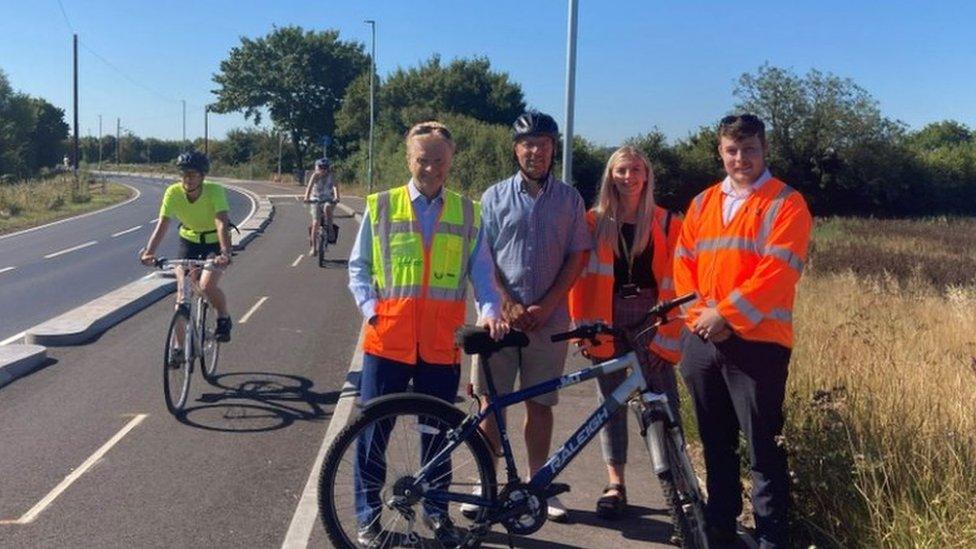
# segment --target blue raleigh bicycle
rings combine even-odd
[[[708,548],[704,527],[704,502],[695,473],[686,451],[680,423],[670,409],[666,395],[649,391],[634,352],[503,396],[497,396],[488,361],[491,355],[503,347],[524,347],[529,343],[526,334],[512,331],[502,341],[493,341],[482,328],[465,327],[458,332],[457,342],[467,354],[479,354],[484,362],[489,404],[485,410],[467,415],[451,404],[429,396],[408,392],[372,399],[338,436],[326,454],[319,481],[319,509],[326,532],[334,547],[465,547],[478,547],[493,525],[501,524],[509,534],[527,536],[539,530],[547,520],[547,499],[569,490],[568,485],[553,482],[557,476],[595,436],[616,410],[628,403],[634,411],[673,516],[677,536],[684,547]],[[519,477],[501,410],[519,402],[629,367],[632,373],[550,458],[527,483]],[[582,325],[571,331],[552,336],[553,342],[577,338],[595,343],[598,334],[619,336],[631,346],[640,334],[598,323]],[[491,413],[498,423],[507,476],[503,482],[496,481],[493,450],[478,425]],[[673,309],[696,298],[693,293],[654,306],[640,324],[654,317],[652,328],[668,321],[667,314]],[[476,513],[462,513],[462,503],[477,509]]]

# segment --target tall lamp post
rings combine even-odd
[[[569,12],[567,32],[567,63],[565,119],[566,119],[564,138],[562,180],[567,183],[572,184],[572,154],[575,90],[576,41],[577,27],[577,14],[578,0],[568,0],[569,4],[568,8]]]
[[[375,91],[374,87],[375,73],[375,64],[376,24],[375,20],[365,20],[364,22],[371,26],[372,35],[371,54],[370,77],[370,110],[369,133],[368,158],[367,183],[367,193],[372,193],[373,177],[373,155],[374,133],[375,107]]]

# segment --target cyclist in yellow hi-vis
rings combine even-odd
[[[155,252],[167,231],[172,218],[180,222],[180,259],[205,259],[209,256],[215,256],[214,265],[222,268],[230,264],[232,247],[230,233],[229,207],[225,190],[221,185],[203,180],[210,167],[209,159],[202,152],[192,151],[181,154],[177,160],[177,167],[181,170],[182,180],[169,186],[164,194],[157,223],[140,258],[143,264],[152,265],[155,259]],[[225,295],[218,286],[221,270],[207,270],[200,275],[200,284],[209,301],[218,312],[217,326],[215,331],[216,339],[223,342],[229,341],[232,323],[228,313]],[[182,288],[183,269],[176,268],[177,288]],[[182,296],[177,293],[177,306],[190,296]]]
[[[454,333],[464,322],[467,279],[472,281],[482,321],[498,339],[507,331],[507,325],[499,319],[499,299],[494,286],[494,265],[481,237],[480,207],[469,199],[444,188],[456,147],[448,128],[437,122],[426,122],[413,126],[407,134],[407,160],[412,179],[405,185],[366,197],[366,210],[349,260],[350,289],[365,318],[364,354],[359,393],[363,403],[380,396],[405,391],[412,380],[414,390],[452,403],[457,393],[460,378],[459,351],[454,343]],[[355,475],[359,543],[368,547],[381,533],[381,488],[386,475],[385,451],[389,430],[376,429],[365,434],[358,442]],[[426,504],[422,519],[440,542],[454,547],[461,539],[446,511],[446,504]],[[422,448],[439,447],[438,435],[422,434]],[[446,485],[451,484],[450,464],[445,462],[443,474],[433,475]]]

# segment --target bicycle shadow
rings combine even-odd
[[[235,372],[216,375],[195,401],[203,404],[188,407],[176,416],[177,420],[191,427],[218,432],[239,433],[263,432],[285,428],[297,421],[316,421],[324,419],[332,415],[323,410],[323,406],[335,404],[339,397],[339,391],[320,393],[312,390],[313,382],[307,378],[295,375],[264,372]]]
[[[328,269],[348,269],[348,259],[326,259],[321,267]]]
[[[573,509],[570,513],[570,523],[619,532],[624,539],[643,542],[668,544],[673,531],[668,510],[639,506],[630,504],[624,516],[617,520],[607,520],[599,517],[595,512]]]

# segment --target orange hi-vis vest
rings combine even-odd
[[[777,343],[791,349],[793,342],[792,314],[796,287],[806,260],[812,219],[802,195],[778,179],[772,178],[749,196],[726,226],[723,221],[721,182],[705,190],[692,200],[684,221],[674,260],[674,277],[677,294],[696,292],[700,299],[684,306],[687,327],[693,327],[703,308],[714,307],[736,334],[746,340]]]
[[[597,242],[596,252],[588,252],[586,266],[569,293],[569,307],[570,315],[576,325],[599,321],[613,324],[614,248],[607,243]],[[653,258],[651,264],[645,267],[651,269],[658,288],[658,299],[662,301],[674,298],[676,294],[672,278],[673,254],[680,232],[681,222],[678,215],[670,215],[664,208],[656,207],[653,216],[650,242],[653,246]],[[651,351],[672,363],[680,361],[680,344],[679,339],[681,323],[674,321],[661,326],[648,346]],[[615,350],[612,336],[599,336],[600,345],[586,349],[586,355],[594,359],[605,360],[614,356]],[[592,210],[586,214],[591,233],[595,235],[597,222],[595,214]]]
[[[474,202],[452,191],[442,189],[443,205],[429,242],[426,246],[406,186],[368,196],[366,200],[373,231],[372,248],[372,276],[378,299],[375,311],[377,318],[375,325],[367,324],[364,336],[364,352],[408,364],[416,364],[419,356],[425,363],[452,365],[459,362],[459,352],[454,342],[454,331],[464,323],[465,309],[466,276],[480,226],[480,210]]]

